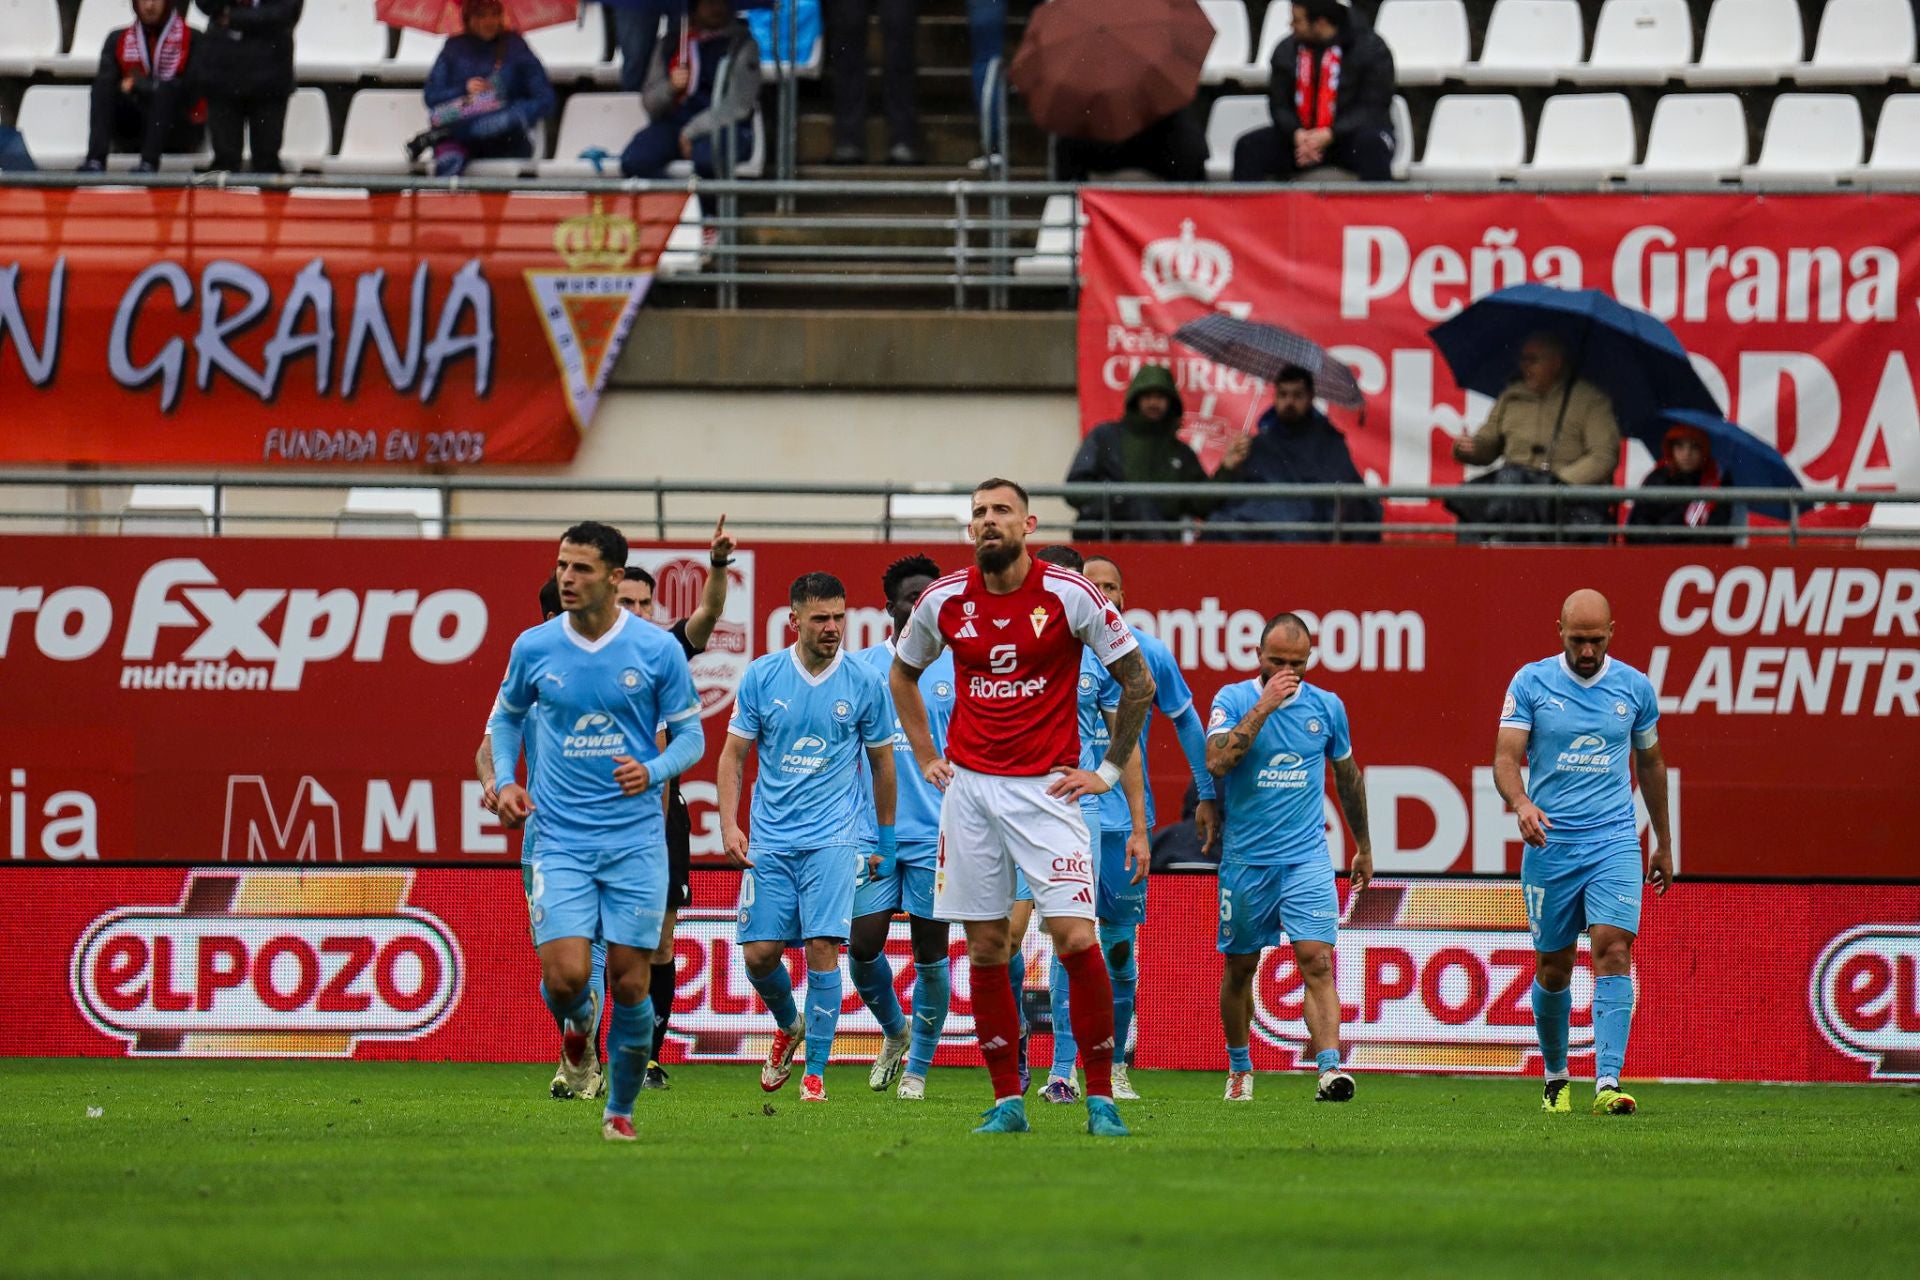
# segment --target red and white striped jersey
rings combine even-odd
[[[1036,560],[1021,587],[1006,595],[988,592],[976,565],[939,579],[923,593],[895,650],[902,661],[924,670],[946,646],[952,650],[955,668],[955,703],[947,738],[947,756],[955,764],[980,773],[1017,777],[1040,776],[1059,766],[1079,767],[1077,688],[1083,646],[1107,666],[1138,648],[1131,630],[1097,588],[1079,573]]]

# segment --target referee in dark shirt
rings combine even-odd
[[[644,1079],[644,1088],[667,1089],[669,1080],[659,1061],[674,1003],[677,969],[674,957],[674,937],[679,909],[690,904],[691,818],[677,779],[668,783],[666,821],[669,879],[666,912],[652,967],[650,992],[656,1015],[652,1052]],[[690,660],[703,652],[724,609],[734,542],[726,533],[722,514],[710,543],[710,570],[699,606],[686,618],[672,622],[669,628]],[[655,623],[655,579],[644,569],[630,564],[617,587],[618,604],[638,617]]]

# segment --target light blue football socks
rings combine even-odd
[[[1536,977],[1531,988],[1531,1002],[1547,1078],[1566,1078],[1568,1074],[1568,1044],[1571,1007],[1571,989],[1567,988],[1556,992],[1544,989]]]
[[[607,1116],[631,1117],[651,1053],[655,1016],[651,1000],[645,1000],[631,1006],[616,1002],[611,1005],[608,1046],[608,1099],[605,1110]]]
[[[854,985],[862,1000],[878,1021],[884,1034],[891,1038],[897,1038],[907,1030],[906,1019],[893,984],[894,972],[886,956],[884,952],[867,961],[849,957],[849,963]]]
[[[806,993],[806,1076],[823,1075],[831,1054],[843,997],[843,977],[837,963],[834,968],[824,972],[809,970]]]
[[[1624,975],[1596,977],[1593,1004],[1593,1018],[1596,1052],[1596,1087],[1617,1086],[1623,1069],[1635,1000],[1632,978]]]
[[[950,960],[943,958],[934,964],[916,965],[913,995],[913,1017],[906,1072],[924,1077],[932,1065],[950,1008],[951,994]]]
[[[772,971],[764,976],[749,975],[750,982],[774,1018],[777,1026],[783,1030],[792,1027],[799,1019],[789,972],[784,962],[776,965]]]

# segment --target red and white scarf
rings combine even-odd
[[[191,34],[180,14],[176,12],[170,14],[160,33],[157,49],[151,46],[144,26],[136,20],[123,31],[117,53],[122,74],[128,76],[146,75],[158,80],[170,80],[178,75],[186,60]]]
[[[1328,45],[1318,58],[1315,50],[1302,43],[1297,51],[1295,97],[1296,113],[1302,129],[1331,128],[1334,121],[1342,53],[1338,45]],[[1316,62],[1320,65],[1321,73],[1316,90],[1315,81]]]

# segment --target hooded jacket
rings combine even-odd
[[[1339,79],[1335,92],[1332,130],[1336,143],[1368,131],[1392,134],[1391,105],[1396,85],[1392,53],[1364,16],[1349,7],[1346,20],[1331,45],[1341,50]],[[1302,126],[1295,102],[1296,69],[1300,43],[1290,34],[1276,47],[1270,65],[1269,98],[1273,124],[1282,139],[1289,139]]]
[[[1144,365],[1134,376],[1127,388],[1123,418],[1098,425],[1085,437],[1066,475],[1067,482],[1203,483],[1208,477],[1193,450],[1178,435],[1184,410],[1172,373],[1162,365]],[[1072,501],[1080,517],[1073,530],[1076,540],[1178,540],[1177,530],[1107,530],[1106,522],[1165,521],[1204,517],[1214,504],[1201,499],[1164,499],[1118,496],[1109,499],[1095,497]],[[1150,421],[1136,411],[1139,398],[1147,392],[1161,392],[1172,400],[1168,413],[1158,422]]]
[[[1634,502],[1627,521],[1630,526],[1653,528],[1683,528],[1726,527],[1732,523],[1732,504],[1711,499],[1703,492],[1699,500],[1691,502]],[[1702,469],[1694,473],[1681,473],[1675,465],[1673,452],[1674,434],[1670,433],[1664,444],[1662,462],[1642,480],[1642,488],[1691,488],[1707,490],[1722,487],[1723,481],[1704,435],[1696,433],[1704,452]],[[1634,544],[1681,540],[1656,537],[1634,536],[1629,541]],[[1686,537],[1685,542],[1726,542],[1732,538]]]
[[[702,63],[699,80],[691,85],[685,98],[675,94],[668,76],[679,51],[664,42],[656,44],[643,87],[642,102],[650,120],[669,119],[679,107],[691,105],[696,111],[681,127],[681,134],[695,138],[749,122],[758,102],[762,79],[758,45],[745,22],[735,17],[719,34],[693,32],[694,44],[724,37],[724,60],[730,65],[722,99],[716,102],[711,98],[719,64],[718,60]]]
[[[1298,425],[1283,425],[1271,406],[1260,419],[1246,459],[1237,469],[1220,468],[1213,478],[1230,483],[1288,484],[1363,483],[1342,433],[1320,411],[1312,410]],[[1232,522],[1309,523],[1331,527],[1335,524],[1336,502],[1326,498],[1252,497],[1228,501],[1213,515],[1208,536],[1235,537],[1233,530],[1220,528]],[[1339,524],[1377,524],[1382,520],[1382,504],[1375,498],[1345,500],[1338,504]],[[1242,534],[1264,541],[1323,541],[1325,536],[1315,532]],[[1378,531],[1342,532],[1341,541],[1379,542]]]

